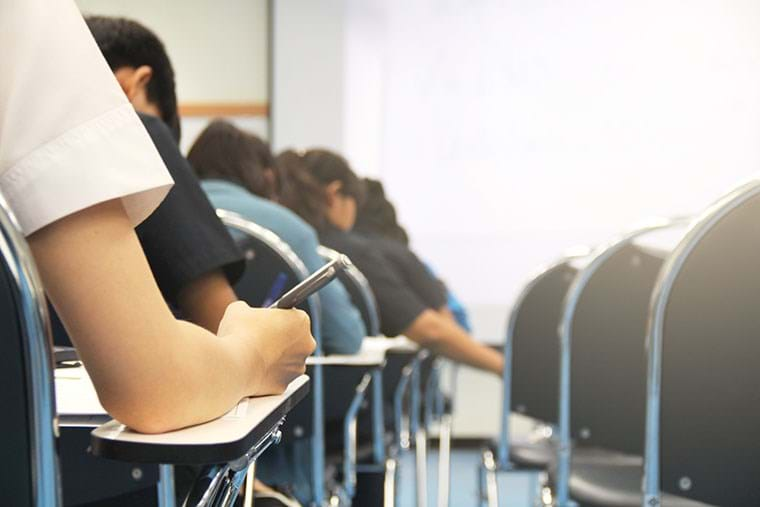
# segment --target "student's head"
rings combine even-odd
[[[137,111],[158,116],[169,126],[178,141],[180,136],[180,129],[175,88],[174,71],[163,44],[154,33],[142,25],[129,19],[98,16],[91,16],[86,18],[88,26],[107,62],[130,101]]]
[[[395,209],[393,205],[386,197],[382,183],[377,180],[367,178],[363,179],[365,194],[364,202],[358,210],[354,231],[379,235],[408,245],[409,239],[405,229],[398,223]]]
[[[306,167],[303,154],[292,150],[287,150],[276,156],[276,165],[280,184],[279,202],[293,211],[316,229],[320,230],[326,225],[327,201],[324,188],[313,178]]]
[[[255,135],[244,131],[224,120],[214,120],[207,126],[194,143],[188,154],[188,160],[200,179],[222,179],[241,185],[252,193],[264,198],[275,200],[279,189],[279,184],[275,168],[275,161],[268,144]]]
[[[351,169],[347,161],[339,155],[324,149],[313,149],[306,152],[303,156],[303,162],[310,175],[324,190],[326,205],[325,217],[331,224],[339,229],[347,231],[352,229],[356,220],[357,208],[362,201],[364,195],[362,182]]]

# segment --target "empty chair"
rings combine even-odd
[[[627,234],[596,250],[585,267],[578,273],[564,301],[560,329],[560,374],[559,437],[555,475],[557,504],[568,505],[572,452],[574,464],[607,462],[640,464],[643,439],[645,380],[644,345],[649,300],[664,254],[633,243],[657,232],[676,229],[685,223],[682,219],[655,221]],[[573,448],[573,438],[581,442]],[[582,488],[574,497],[585,494]]]
[[[725,197],[705,213],[669,258],[652,303],[647,443],[646,486],[647,502],[656,506],[659,499],[666,506],[668,493],[712,505],[760,505],[760,441],[757,437],[760,415],[758,405],[760,338],[760,271],[758,264],[760,237],[757,220],[760,215],[760,182],[753,181]],[[667,494],[659,498],[659,489]]]
[[[578,270],[577,262],[589,252],[585,250],[566,256],[555,263],[538,271],[521,290],[510,312],[504,346],[505,367],[503,377],[503,394],[500,432],[495,457],[493,449],[485,449],[480,467],[480,497],[490,505],[499,505],[499,494],[496,477],[497,473],[522,468],[542,469],[548,466],[554,458],[556,452],[552,438],[552,426],[557,423],[559,353],[558,330],[564,298]],[[543,426],[545,431],[523,438],[513,440],[510,431],[511,412],[516,412],[534,420],[537,427]]]

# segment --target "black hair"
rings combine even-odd
[[[275,165],[276,163],[268,144],[254,134],[243,131],[227,121],[216,119],[207,126],[195,141],[187,157],[199,178],[204,179],[214,178],[227,180],[241,185],[254,194],[269,199],[275,199],[279,189]]]
[[[324,186],[315,180],[306,166],[303,154],[297,152],[293,150],[287,150],[276,156],[276,165],[281,186],[279,202],[293,211],[317,230],[323,229],[326,224],[327,198]]]
[[[98,16],[89,16],[84,19],[112,71],[125,67],[139,67],[145,65],[150,66],[153,73],[147,87],[148,99],[158,107],[162,119],[170,128],[176,140],[179,141],[181,133],[177,105],[174,71],[163,44],[153,32],[138,22],[125,18]]]
[[[352,170],[345,158],[335,153],[325,149],[312,149],[305,152],[303,159],[305,166],[316,181],[320,183],[324,187],[336,181],[342,183],[340,193],[346,196],[354,198],[359,206],[363,203],[364,197],[364,190],[363,183]]]
[[[382,183],[377,180],[366,178],[364,180],[365,198],[362,206],[358,208],[356,221],[353,230],[360,233],[377,235],[397,241],[408,246],[409,240],[407,232],[398,222],[395,207],[387,198]]]

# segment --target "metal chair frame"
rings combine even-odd
[[[0,251],[18,290],[19,298],[21,332],[26,336],[24,359],[28,390],[28,414],[31,425],[30,431],[32,492],[32,500],[35,507],[47,507],[60,504],[60,486],[55,441],[58,430],[54,398],[52,344],[46,302],[42,285],[28,245],[20,232],[20,227],[4,197],[0,194]]]

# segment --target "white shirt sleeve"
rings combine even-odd
[[[101,54],[73,0],[0,0],[0,144],[0,189],[18,220],[23,232],[27,235],[63,217],[104,201],[121,198],[132,223],[136,226],[157,207],[172,185],[172,180],[148,135]]]

